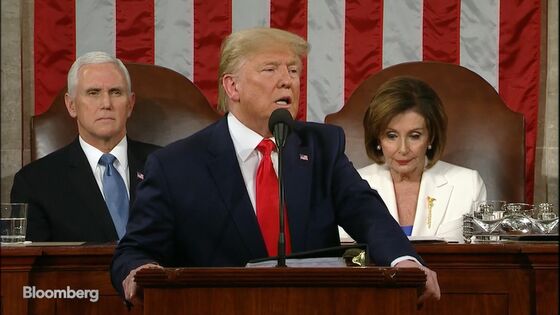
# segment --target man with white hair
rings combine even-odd
[[[65,96],[65,104],[71,117],[76,119],[79,134],[73,142],[50,154],[23,167],[15,176],[11,194],[11,201],[29,203],[26,241],[75,241],[106,242],[120,239],[124,234],[128,217],[129,206],[134,199],[136,186],[142,178],[142,169],[148,154],[156,150],[159,146],[130,140],[126,135],[126,123],[132,112],[135,102],[135,96],[131,89],[130,76],[124,64],[118,59],[104,52],[89,52],[76,59],[68,73],[68,90]]]

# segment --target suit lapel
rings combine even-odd
[[[283,152],[284,166],[283,170],[285,195],[292,249],[294,251],[302,251],[306,248],[305,243],[306,228],[309,217],[312,170],[313,161],[315,157],[309,152],[309,148],[301,145],[301,140],[294,131],[288,138]]]
[[[76,205],[75,211],[81,211],[83,214],[83,220],[89,224],[99,227],[99,232],[107,239],[116,239],[117,235],[106,204],[100,191],[85,154],[81,148],[78,138],[71,145],[67,161],[68,167],[68,172],[69,184],[75,187],[78,195],[77,199],[81,201],[81,205]]]
[[[383,166],[378,167],[380,173],[372,175],[374,176],[373,180],[378,182],[378,186],[375,188],[382,197],[389,211],[393,217],[398,223],[399,217],[398,213],[395,193],[394,186],[389,169]]]
[[[419,194],[419,198],[417,204],[416,217],[414,222],[414,226],[412,234],[413,236],[422,235],[435,235],[438,227],[444,217],[453,187],[442,174],[436,173],[432,168],[423,172]]]
[[[261,235],[260,228],[245,186],[243,177],[240,170],[231,136],[228,129],[227,119],[225,115],[217,124],[212,135],[208,149],[210,156],[208,163],[208,167],[219,192],[222,196],[226,206],[231,215],[248,252],[250,252],[252,257],[264,257],[268,256],[264,241]],[[224,174],[229,174],[229,176],[224,176]]]
[[[135,149],[134,142],[128,139],[128,145],[127,150],[129,170],[129,192],[130,200],[135,200],[136,188],[138,184],[139,184],[143,177],[143,166],[145,161],[139,156]],[[131,209],[132,205],[132,201],[129,206]]]

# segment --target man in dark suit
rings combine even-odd
[[[301,37],[278,29],[255,28],[231,34],[222,45],[220,69],[220,106],[227,115],[216,123],[192,136],[174,143],[150,156],[146,164],[144,181],[139,185],[137,199],[131,214],[126,234],[117,247],[111,269],[113,285],[130,301],[140,302],[138,288],[133,279],[136,272],[143,268],[163,266],[243,266],[252,259],[276,255],[276,247],[270,244],[264,219],[260,189],[261,166],[266,160],[275,162],[278,153],[261,153],[261,147],[272,137],[268,124],[271,113],[278,108],[286,108],[294,118],[298,110],[302,61],[309,48]],[[340,245],[337,223],[359,242],[368,243],[371,259],[378,265],[422,268],[428,276],[425,292],[420,301],[428,297],[440,297],[435,273],[419,264],[420,259],[377,193],[361,178],[344,153],[345,138],[341,128],[324,124],[295,122],[283,153],[285,191],[288,227],[287,246],[293,253]],[[278,203],[269,206],[273,217],[278,217]]]
[[[157,149],[155,145],[134,141],[126,138],[126,122],[133,110],[135,99],[131,86],[128,71],[121,61],[103,52],[90,52],[78,58],[72,66],[68,74],[68,91],[65,96],[65,103],[69,113],[77,121],[79,136],[69,145],[23,167],[15,176],[11,194],[11,202],[24,202],[29,203],[26,241],[76,241],[105,242],[118,240],[123,235],[128,215],[128,205],[135,197],[136,187],[143,177],[143,166],[148,154]],[[112,176],[120,181],[118,188],[105,181],[104,175],[109,167],[115,171]],[[122,193],[119,197],[120,204],[114,207],[106,202],[110,195],[119,188]],[[114,159],[111,166],[100,164],[100,158],[105,155]]]

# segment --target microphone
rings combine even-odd
[[[288,110],[281,108],[279,108],[273,111],[269,119],[269,129],[275,137],[277,148],[283,148],[285,144],[286,139],[290,131],[293,120],[292,116]]]
[[[283,179],[282,173],[283,165],[283,149],[288,135],[291,130],[291,126],[293,122],[293,118],[288,110],[280,108],[273,111],[269,119],[269,129],[272,133],[275,139],[278,152],[278,175],[279,197],[279,233],[278,244],[277,267],[286,267],[286,257],[285,236],[284,227],[285,229],[284,217],[285,203]]]

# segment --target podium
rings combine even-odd
[[[417,314],[416,302],[418,297],[417,291],[424,286],[426,275],[418,269],[369,267],[325,268],[289,268],[183,268],[145,269],[138,272],[134,278],[144,290],[144,314],[218,314],[222,315],[233,314],[375,314]]]

